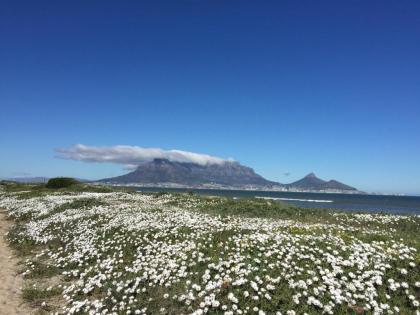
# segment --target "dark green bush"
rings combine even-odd
[[[78,184],[80,184],[80,182],[72,178],[62,177],[59,177],[55,178],[50,178],[46,185],[47,188],[56,189],[69,187]]]
[[[71,202],[65,203],[58,206],[54,209],[54,211],[59,212],[61,212],[68,209],[72,209],[91,208],[97,206],[106,205],[106,202],[100,200],[95,198],[80,198],[82,199],[77,199]]]

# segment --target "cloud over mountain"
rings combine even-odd
[[[89,162],[111,163],[125,165],[123,166],[127,169],[135,168],[140,164],[159,158],[175,162],[187,162],[196,163],[201,165],[214,164],[221,164],[229,160],[204,154],[178,150],[166,150],[159,148],[146,148],[135,146],[120,145],[104,147],[89,146],[81,144],[77,144],[67,148],[58,148],[54,150],[58,153],[56,157],[62,159],[66,159]]]

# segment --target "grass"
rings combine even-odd
[[[48,214],[38,217],[38,219],[43,219],[51,216],[65,211],[69,209],[86,209],[86,210],[91,208],[101,206],[105,206],[107,203],[103,201],[96,198],[83,198],[68,202],[55,207],[52,211],[48,212]]]
[[[34,260],[26,263],[26,265],[31,267],[31,272],[25,274],[25,278],[28,279],[49,278],[56,276],[62,272],[62,269],[61,269],[57,267],[40,261]]]
[[[325,218],[330,217],[330,211],[325,209],[308,209],[294,206],[281,202],[255,198],[246,198],[236,199],[219,197],[221,198],[215,198],[201,197],[197,196],[196,198],[204,202],[200,210],[213,215],[230,216],[235,216],[277,219],[300,219],[306,222],[313,221],[311,222],[323,221]]]
[[[24,235],[25,231],[26,231],[24,226],[21,222],[16,222],[14,226],[9,230],[7,237],[9,244],[18,256],[22,257],[30,255],[39,245],[35,241],[29,237]]]
[[[22,289],[22,296],[25,301],[32,303],[47,300],[51,298],[52,297],[59,295],[62,291],[62,290],[58,288],[54,288],[49,290],[47,290],[43,288],[30,287],[26,287]]]
[[[48,188],[46,184],[31,184],[12,182],[1,182],[0,185],[6,193],[21,193],[19,197],[23,199],[28,198],[26,199],[47,195],[53,193],[73,193],[88,192],[107,193],[115,191],[127,191],[127,188],[121,188],[111,187],[103,185],[97,185],[80,183],[72,185],[68,187],[60,188]]]

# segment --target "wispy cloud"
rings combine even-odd
[[[167,159],[176,162],[190,162],[203,165],[208,164],[220,164],[229,160],[204,154],[178,150],[166,150],[159,148],[146,148],[135,146],[120,145],[104,147],[89,146],[81,144],[77,144],[67,148],[58,148],[54,150],[58,153],[56,157],[62,159],[66,159],[89,162],[109,163],[120,164],[124,166],[124,168],[130,170],[137,167],[139,164],[150,161],[156,158]]]

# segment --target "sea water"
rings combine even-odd
[[[224,196],[238,198],[260,198],[276,200],[298,206],[308,208],[322,208],[337,209],[351,211],[360,211],[381,212],[399,214],[415,214],[420,215],[420,196],[404,196],[384,195],[352,194],[322,193],[286,192],[279,192],[239,190],[193,189],[157,188],[149,188],[139,187],[137,190],[147,192],[158,192],[162,191],[173,192],[179,192],[192,191],[197,194],[204,195]]]

